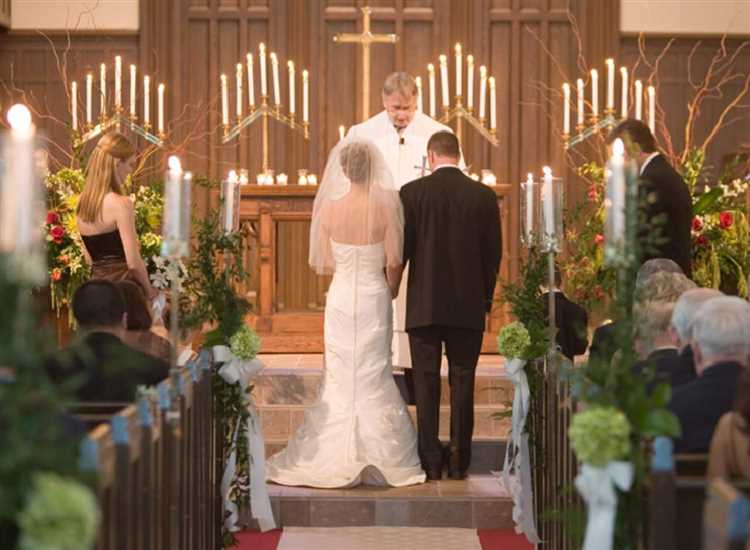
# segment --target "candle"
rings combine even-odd
[[[255,104],[254,87],[253,61],[253,57],[251,53],[248,53],[246,57],[247,65],[248,92],[249,105],[251,109],[254,109]]]
[[[182,255],[187,255],[189,250],[190,231],[192,223],[191,210],[191,204],[192,172],[188,171],[183,174],[181,193],[180,231],[180,239],[182,242]]]
[[[221,90],[222,112],[222,123],[225,127],[229,125],[229,116],[228,97],[228,93],[227,78],[226,74],[221,74],[220,78],[221,82]]]
[[[473,90],[474,68],[474,60],[473,55],[467,55],[467,108],[472,111],[473,105]]]
[[[655,132],[655,90],[654,86],[648,86],[647,90],[648,98],[648,125],[653,135]]]
[[[612,155],[609,160],[605,172],[606,179],[605,200],[605,207],[607,215],[607,222],[605,226],[607,234],[605,236],[607,244],[619,243],[624,238],[625,230],[625,182],[624,159],[624,144],[621,138],[616,138],[612,146]]]
[[[469,177],[474,180],[477,181],[479,181],[479,175],[475,173],[471,173]]]
[[[240,63],[236,63],[236,114],[238,119],[242,119],[243,101],[243,96],[242,92],[243,84],[243,65]]]
[[[580,77],[577,81],[577,125],[582,128],[584,125],[584,117],[585,113],[584,108],[584,82]]]
[[[628,110],[628,71],[626,67],[620,67],[621,79],[621,118],[623,119],[627,118]]]
[[[315,174],[309,174],[307,177],[307,181],[308,185],[317,185],[317,178]]]
[[[261,82],[261,97],[267,97],[267,85],[266,62],[266,49],[264,44],[260,42],[259,49],[259,56],[260,62],[259,66]]]
[[[495,130],[497,126],[496,109],[496,86],[494,77],[489,77],[488,82],[489,82],[490,98],[490,129]]]
[[[563,83],[563,135],[569,135],[570,133],[570,85],[567,83]]]
[[[545,231],[547,238],[553,238],[555,235],[555,227],[554,212],[555,208],[554,201],[552,183],[552,173],[550,167],[545,166],[543,169],[544,176],[543,180],[542,199],[545,222]]]
[[[150,121],[150,78],[147,74],[144,78],[144,126],[148,126]]]
[[[77,131],[78,127],[77,99],[78,92],[77,89],[77,82],[73,81],[71,85],[71,107],[72,123],[72,127],[73,131]]]
[[[92,125],[92,99],[93,79],[93,75],[89,72],[86,77],[86,121],[87,125]]]
[[[611,57],[605,61],[607,68],[607,85],[606,108],[610,112],[614,111],[614,104],[615,70],[614,61]]]
[[[436,116],[436,93],[435,70],[434,65],[430,63],[428,66],[429,94],[429,113],[430,117],[435,118]]]
[[[29,109],[25,105],[17,104],[8,109],[7,118],[11,130],[5,155],[5,176],[0,184],[0,251],[16,253],[19,260],[18,265],[19,269],[25,262],[27,254],[32,246],[36,228],[41,221],[34,218],[33,211],[36,205],[36,184],[33,146],[35,130]]]
[[[136,67],[133,63],[130,66],[130,99],[129,103],[130,105],[129,109],[131,118],[135,118],[136,114],[136,88],[137,84],[136,77]]]
[[[496,178],[494,174],[489,170],[482,170],[481,182],[486,185],[492,186],[496,185]]]
[[[165,199],[163,228],[164,245],[162,251],[163,255],[176,256],[180,247],[180,237],[181,223],[180,219],[181,209],[181,191],[180,187],[183,173],[180,161],[177,156],[172,155],[168,159],[168,167],[165,179],[165,184],[164,195]]]
[[[460,43],[455,44],[456,78],[456,95],[461,97],[462,93],[462,49]]]
[[[280,106],[280,96],[279,73],[278,58],[275,52],[272,52],[270,55],[272,66],[272,71],[274,90],[274,103],[277,107]]]
[[[534,203],[533,199],[534,195],[534,181],[532,173],[528,173],[526,182],[525,183],[525,205],[526,209],[525,214],[525,232],[527,245],[532,242],[533,234],[534,211],[533,207]]]
[[[447,57],[444,55],[440,55],[439,59],[440,61],[441,80],[442,96],[442,105],[446,110],[449,106],[449,89],[448,80]]]
[[[418,112],[423,113],[422,85],[422,80],[420,76],[415,77],[415,81],[417,92],[417,108]]]
[[[295,104],[295,70],[293,61],[289,60],[287,64],[288,65],[289,79],[289,105],[290,103],[289,112],[292,115],[294,115],[296,111]]]
[[[258,186],[264,185],[265,178],[265,174],[260,173],[256,175],[256,182]]]
[[[122,61],[121,56],[115,56],[115,106],[118,111],[122,105]]]
[[[288,182],[288,178],[287,174],[283,173],[281,173],[276,176],[276,181],[277,185],[286,186]]]
[[[157,90],[157,130],[159,135],[164,134],[164,97],[165,87],[164,83],[159,83]]]
[[[304,173],[301,169],[298,178],[298,185],[302,186],[306,186],[307,184],[307,177],[305,173]]]
[[[338,129],[339,131],[339,139],[342,140],[344,139],[345,135],[345,129],[344,125],[340,125]]]
[[[480,68],[480,82],[479,105],[479,116],[480,120],[485,120],[486,89],[487,85],[487,71],[486,66],[482,65]]]
[[[591,69],[591,77],[592,97],[591,101],[592,109],[592,117],[597,119],[598,115],[598,73],[596,69]]]
[[[308,124],[309,120],[309,74],[307,70],[302,70],[303,86],[303,122]]]
[[[106,88],[106,64],[102,63],[100,66],[100,117],[103,118],[106,116],[106,95],[107,97]]]
[[[224,201],[223,205],[224,221],[223,227],[225,234],[232,233],[235,229],[235,195],[238,184],[238,176],[235,170],[231,170],[228,175],[228,179],[224,181]]]
[[[642,84],[641,80],[636,80],[634,84],[635,106],[635,116],[637,120],[642,120],[642,107],[643,91]]]

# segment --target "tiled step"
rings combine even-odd
[[[493,528],[512,528],[512,504],[498,479],[490,475],[473,476],[461,481],[445,480],[400,488],[361,486],[350,489],[328,490],[299,487],[288,487],[272,484],[268,485],[275,517],[280,527],[300,526],[321,527],[366,526],[453,527],[489,529]]]

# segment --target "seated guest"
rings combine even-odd
[[[647,372],[649,368],[654,374],[654,378],[647,382],[647,390],[649,394],[659,383],[667,383],[673,388],[680,386],[695,379],[695,374],[692,364],[688,364],[681,360],[677,347],[674,343],[670,329],[674,306],[673,302],[662,302],[650,301],[637,304],[634,308],[635,347],[640,359],[633,369],[640,374]]]
[[[78,401],[121,402],[133,401],[138,385],[155,385],[168,377],[169,371],[168,363],[140,352],[124,344],[121,338],[127,322],[124,300],[116,285],[107,280],[90,280],[79,287],[74,294],[72,302],[73,314],[80,328],[77,341],[50,362],[48,367],[53,380],[70,388]]]
[[[697,379],[676,389],[668,406],[677,417],[682,427],[682,435],[675,440],[674,452],[707,452],[715,428],[722,415],[731,410],[739,377],[750,356],[750,304],[738,297],[719,297],[705,302],[700,308],[693,321],[691,343],[694,356]]]
[[[677,347],[680,357],[691,370],[695,370],[693,354],[690,344],[690,340],[692,335],[692,326],[695,315],[702,304],[712,299],[720,297],[724,295],[720,290],[709,288],[695,288],[685,292],[680,296],[675,305],[672,316],[670,332],[674,345]]]
[[[561,289],[561,274],[556,265],[554,272],[555,322],[557,328],[556,341],[560,347],[562,354],[572,361],[576,355],[581,355],[585,353],[588,344],[587,333],[588,316],[586,310],[579,305],[569,300]],[[546,287],[542,287],[542,296],[545,312],[548,308],[549,298],[549,292]]]
[[[152,332],[152,318],[147,301],[139,286],[131,281],[125,280],[116,283],[125,301],[127,317],[127,330],[122,333],[122,340],[128,345],[147,354],[168,362],[170,358],[170,344],[166,339]]]
[[[719,477],[729,480],[736,478],[750,480],[750,415],[750,370],[743,369],[738,388],[734,411],[724,414],[719,421],[711,441],[707,474],[708,479]]]

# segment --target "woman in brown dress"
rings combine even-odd
[[[140,252],[138,237],[136,233],[134,206],[130,198],[123,193],[122,184],[135,166],[135,152],[133,146],[122,134],[111,132],[102,136],[90,157],[86,171],[86,182],[78,203],[77,216],[78,228],[84,242],[84,254],[91,267],[92,279],[106,279],[114,282],[129,279],[138,284],[150,301],[159,293],[151,284]]]

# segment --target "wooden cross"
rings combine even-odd
[[[362,34],[350,33],[342,33],[336,34],[333,38],[334,42],[339,43],[358,43],[362,45],[363,88],[362,113],[362,121],[369,119],[370,79],[370,46],[374,43],[395,43],[399,40],[397,34],[372,34],[370,24],[370,15],[372,11],[370,7],[366,6],[361,8],[363,15]]]

